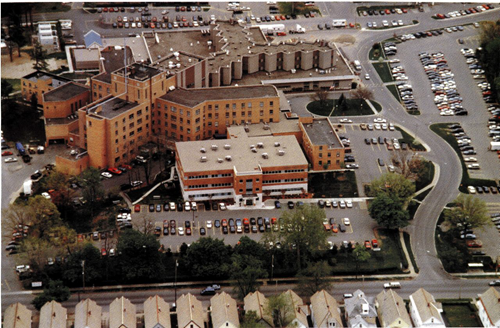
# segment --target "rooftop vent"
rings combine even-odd
[[[265,159],[268,159],[269,158],[268,153],[262,153],[262,157]]]
[[[233,158],[229,155],[225,156],[225,158],[226,161],[231,161],[232,159]]]
[[[200,151],[202,153],[206,153],[206,149],[205,148],[201,148]]]
[[[285,152],[285,151],[281,149],[279,150],[278,151],[278,155],[280,156],[284,156]]]
[[[279,147],[280,146],[280,142],[275,142],[274,145],[275,147]]]
[[[251,148],[251,150],[253,153],[257,153],[257,149],[255,148]]]
[[[201,158],[200,156],[200,162],[207,162],[207,157],[206,156],[202,156]]]
[[[228,150],[232,147],[228,144],[225,144],[224,147],[227,151]]]
[[[260,143],[257,143],[257,147],[260,148],[264,148],[264,146],[262,142],[258,142]]]
[[[250,145],[251,150],[253,148],[255,148],[255,145]]]
[[[223,161],[223,159],[222,158],[218,158],[217,161],[218,163],[222,163]]]
[[[211,148],[214,152],[215,151],[218,149],[218,146],[216,145],[212,145]]]

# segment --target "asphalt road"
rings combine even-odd
[[[439,178],[436,185],[419,208],[411,225],[407,229],[412,237],[412,248],[421,271],[415,280],[402,282],[403,288],[398,292],[401,296],[406,297],[420,287],[424,287],[438,298],[473,297],[487,289],[486,279],[468,280],[455,279],[443,271],[442,266],[436,254],[434,239],[434,230],[437,219],[445,204],[454,199],[458,193],[457,187],[461,178],[461,167],[458,157],[451,147],[427,128],[434,122],[463,121],[455,117],[447,118],[440,117],[437,112],[424,110],[421,116],[409,116],[402,107],[382,84],[367,58],[368,53],[373,43],[392,37],[395,31],[399,34],[470,23],[480,20],[498,19],[498,9],[480,14],[446,20],[435,20],[430,17],[432,13],[464,8],[459,4],[442,4],[430,8],[426,6],[425,13],[410,12],[419,21],[418,25],[379,31],[356,30],[328,31],[319,31],[307,36],[314,38],[322,37],[330,38],[337,34],[353,34],[357,40],[355,46],[345,46],[344,49],[351,60],[356,58],[361,60],[364,70],[372,76],[372,80],[367,84],[372,87],[376,100],[382,104],[384,110],[378,115],[404,127],[412,134],[416,133],[418,137],[430,150],[425,156],[439,166]],[[382,290],[382,282],[358,282],[349,283],[344,282],[334,285],[333,294],[339,299],[343,292],[351,292],[361,287],[370,297],[375,295]],[[101,305],[109,304],[114,298],[122,295],[133,299],[133,303],[141,303],[150,295],[155,294],[154,290],[134,292],[121,292],[89,295]],[[74,26],[85,26],[86,28],[74,29],[75,39],[81,41],[85,32],[93,26],[95,19],[82,12],[80,8],[66,13],[64,18],[73,19]],[[337,4],[329,3],[319,3],[320,8],[324,7],[328,17],[343,18],[349,18],[364,25],[373,18],[354,17],[353,6],[343,6],[339,17],[335,11]],[[10,293],[2,283],[2,307],[18,300],[27,303],[32,296],[25,292]],[[7,180],[3,180],[2,191],[13,191],[19,187],[19,182],[12,178],[12,186],[4,187]],[[46,19],[61,18],[60,14],[35,15],[36,19]],[[29,176],[31,169],[21,168],[16,176]],[[76,294],[64,305],[71,308],[76,304]],[[173,291],[170,290],[164,294],[169,302],[173,301]],[[458,62],[453,64],[453,71],[460,70],[463,63]],[[6,270],[12,270],[12,263],[7,269],[2,262],[3,280]],[[272,293],[277,290],[266,286],[263,291]],[[200,289],[188,289],[177,292],[190,291],[197,294]],[[476,122],[476,117],[463,119]],[[453,56],[452,49],[443,49]],[[291,286],[278,286],[277,292],[282,288],[287,288]],[[418,74],[415,70],[416,74],[409,77],[418,79]],[[319,23],[310,19],[308,24]],[[4,208],[5,193],[1,203]],[[75,3],[73,7],[78,8],[80,3]],[[418,71],[417,63],[412,63]],[[418,42],[413,43],[418,49]],[[302,20],[296,22],[305,22],[306,18]],[[47,163],[39,163],[41,167]],[[20,289],[11,287],[13,291]],[[466,90],[459,90],[465,94]],[[208,300],[204,299],[206,305]]]

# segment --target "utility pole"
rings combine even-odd
[[[177,273],[178,261],[176,258],[175,267],[175,272],[174,289],[174,308],[176,308],[177,292]]]
[[[82,291],[84,294],[85,290],[85,260],[83,260],[81,261],[82,271],[82,288],[83,286]]]

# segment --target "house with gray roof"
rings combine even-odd
[[[314,327],[321,328],[343,327],[339,308],[337,302],[333,296],[328,293],[324,290],[322,290],[315,293],[310,299],[311,303],[310,307],[312,320]]]
[[[67,322],[67,309],[65,308],[59,303],[55,301],[52,301],[47,303],[41,308],[40,313],[39,324],[39,328],[66,328]]]
[[[32,320],[32,311],[28,310],[28,308],[22,304],[18,302],[8,306],[4,313],[3,320],[3,328],[31,328]]]
[[[178,328],[204,328],[204,316],[202,303],[192,294],[188,293],[183,295],[177,299],[177,314]]]
[[[217,294],[211,298],[210,302],[211,304],[211,315],[213,328],[221,328],[225,327],[234,328],[238,328],[240,324],[239,321],[238,311],[236,302],[228,293],[223,292]]]
[[[442,307],[441,303],[436,302],[433,296],[423,288],[419,288],[416,292],[409,296],[410,301],[409,305],[410,313],[411,319],[412,317],[414,327],[422,327],[445,328],[444,320],[441,315],[442,311]]]
[[[170,307],[168,303],[161,297],[157,295],[148,298],[144,303],[144,318],[145,328],[171,328],[170,311]]]
[[[493,327],[497,328],[500,327],[500,292],[493,287],[490,287],[487,291],[480,295],[476,303],[478,309],[478,313],[481,321],[484,327],[488,328]]]
[[[394,290],[390,289],[388,290],[384,290],[378,294],[375,300],[375,305],[377,309],[378,316],[381,327],[396,328],[408,328],[412,327],[412,323],[409,315],[406,309],[404,301]]]
[[[348,298],[344,300],[345,308],[345,316],[347,323],[349,327],[358,328],[375,328],[378,326],[376,324],[377,312],[373,303],[373,297],[368,298],[362,291],[358,289],[353,294],[353,298]]]
[[[75,314],[75,319],[74,328],[98,328],[102,327],[102,307],[98,306],[96,302],[90,299],[86,299],[81,301],[76,305]]]
[[[122,297],[116,299],[110,304],[109,309],[109,328],[136,328],[137,323],[136,314],[136,306],[133,304],[126,298],[122,296]]]
[[[257,291],[256,292],[247,294],[244,299],[244,308],[245,312],[254,311],[257,315],[258,323],[266,327],[274,327],[273,318],[266,312],[266,308],[268,303],[267,299],[261,292]]]

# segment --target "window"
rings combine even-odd
[[[245,114],[245,111],[242,111],[241,113],[241,117],[242,115],[244,118]]]
[[[179,109],[179,114],[182,115],[183,115],[183,109]]]
[[[233,103],[232,106],[233,109],[236,109],[236,103]]]
[[[218,110],[219,109],[219,105],[217,103],[215,106],[215,110]]]
[[[195,111],[195,115],[199,115],[200,113],[200,109],[198,109]]]
[[[176,112],[176,107],[172,106],[171,105],[171,110],[172,112]]]
[[[319,158],[320,158],[324,157],[322,155],[324,154],[320,153],[319,154]]]
[[[137,98],[140,99],[140,90],[137,90]]]
[[[264,102],[260,102],[259,106],[262,107],[264,107]]]
[[[115,122],[115,128],[119,127],[118,126],[118,122]]]
[[[270,110],[270,111],[271,116],[274,112],[273,110]]]
[[[249,118],[250,117],[252,116],[252,112],[250,111],[247,112]]]
[[[275,104],[274,103],[273,101],[270,101],[270,105],[271,107]]]
[[[212,106],[210,103],[208,106],[208,110],[212,110]]]
[[[130,114],[129,117],[130,121],[132,119],[134,119],[134,114]]]
[[[137,113],[137,115],[138,117],[142,115],[142,110],[138,110]]]
[[[248,104],[248,108],[252,108],[252,104],[250,101]]]
[[[226,104],[225,107],[226,110],[229,110],[229,106],[230,108],[229,104]]]

